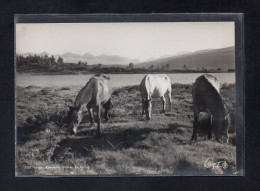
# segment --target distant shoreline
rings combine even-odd
[[[24,72],[16,71],[16,74],[23,75],[93,75],[98,73],[115,74],[156,74],[160,73],[171,74],[181,74],[198,73],[235,73],[235,71],[230,72],[224,71],[223,72],[217,71],[176,71],[158,71],[140,72],[109,72],[111,71],[90,72],[82,71],[84,72],[69,71],[55,72],[57,71],[47,72]]]

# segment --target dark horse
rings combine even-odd
[[[229,137],[228,136],[228,130],[230,126],[230,117],[220,94],[220,86],[217,78],[213,76],[208,74],[204,74],[197,78],[193,86],[192,93],[194,107],[193,108],[194,113],[193,134],[190,141],[197,140],[197,131],[199,124],[199,112],[207,112],[209,119],[209,126],[208,139],[212,139],[212,132],[213,132],[217,140],[223,142],[228,142]]]
[[[97,134],[101,133],[100,132],[101,113],[102,105],[105,109],[105,120],[108,121],[108,111],[111,107],[112,106],[111,101],[112,87],[110,79],[110,77],[104,74],[100,74],[98,75],[94,75],[87,83],[84,88],[81,89],[78,94],[74,103],[74,106],[70,108],[68,115],[68,117],[70,121],[70,127],[72,135],[77,133],[77,129],[82,120],[83,116],[83,111],[87,108],[89,112],[90,121],[92,126],[94,123],[93,112],[93,108],[97,108]]]

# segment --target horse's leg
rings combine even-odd
[[[197,132],[198,126],[199,112],[198,108],[197,108],[194,106],[193,112],[194,110],[194,115],[193,130],[193,134],[191,140],[192,142],[193,140],[196,141],[197,139]]]
[[[172,104],[171,95],[171,91],[167,91],[166,94],[167,98],[168,96],[169,104],[169,108],[171,112],[172,109]]]
[[[105,116],[105,122],[108,122],[109,118],[108,114],[108,110],[111,108],[112,102],[111,104],[111,99],[109,99],[103,106],[105,109],[104,118]]]
[[[97,131],[97,135],[100,134],[100,130],[101,116],[101,107],[99,104],[97,107],[97,125],[98,123]]]
[[[208,130],[208,139],[211,140],[212,139],[212,135],[211,126]]]
[[[105,122],[108,122],[109,121],[108,110],[109,109],[105,108]]]
[[[210,110],[208,109],[206,109],[206,112],[208,116],[208,123],[207,121],[208,127],[207,126],[208,129],[208,139],[211,139],[212,137],[212,115]]]
[[[142,114],[141,115],[143,116],[145,112],[144,109],[144,100],[142,98]]]
[[[161,98],[163,105],[163,113],[165,113],[166,101],[165,97],[163,95]]]
[[[88,108],[89,116],[90,121],[91,125],[92,127],[94,123],[93,112],[93,108]]]

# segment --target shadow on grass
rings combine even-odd
[[[38,133],[43,130],[42,128],[43,124],[42,124],[35,122],[31,124],[26,124],[22,126],[20,126],[16,128],[17,138],[17,145],[19,146],[25,144],[26,142],[31,140],[33,135]]]
[[[147,128],[144,128],[140,129],[128,129],[121,132],[114,132],[104,133],[98,136],[89,136],[82,138],[77,138],[77,134],[76,136],[70,136],[69,138],[65,139],[58,143],[58,147],[55,149],[53,154],[50,160],[54,160],[58,158],[59,156],[64,154],[64,151],[68,151],[68,147],[77,157],[77,155],[81,156],[83,155],[87,156],[91,154],[94,149],[97,150],[115,150],[119,149],[128,148],[132,146],[137,142],[144,140],[149,133],[153,131],[153,129]],[[78,136],[82,136],[84,134],[88,133],[88,135],[94,135],[96,131],[96,129],[92,129],[85,132],[81,132]]]
[[[58,131],[62,128],[64,127],[65,123],[69,122],[68,121],[67,116],[67,111],[65,110],[53,110],[48,112],[44,110],[42,110],[37,114],[33,116],[35,117],[28,117],[24,123],[20,126],[17,126],[16,130],[17,136],[17,143],[18,145],[22,145],[31,139],[31,136],[40,132],[46,130],[46,125],[53,123],[52,128],[54,128]]]
[[[16,128],[17,138],[17,145],[20,146],[18,145],[22,145],[31,139],[30,138],[29,136],[24,136],[26,135],[25,130],[25,128],[23,127],[18,127]]]
[[[164,129],[143,128],[135,129],[128,129],[121,131],[116,131],[117,127],[111,127],[113,130],[113,132],[106,132],[98,136],[93,136],[96,132],[96,128],[90,129],[83,131],[79,132],[79,134],[71,136],[61,141],[56,145],[58,145],[54,151],[51,160],[59,160],[66,152],[66,151],[70,150],[70,153],[73,153],[73,156],[90,156],[93,150],[118,150],[127,149],[135,146],[135,144],[147,138],[150,133],[183,133],[178,131],[180,125],[176,124],[169,124],[169,127]],[[179,143],[182,144],[186,144],[186,140]]]

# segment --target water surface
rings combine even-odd
[[[94,75],[87,75],[83,74],[79,75],[42,75],[22,74],[16,74],[16,86],[26,87],[31,85],[44,87],[53,86],[58,86],[62,87],[71,86],[82,86],[86,84],[86,82]],[[113,87],[121,87],[131,85],[138,85],[146,74],[110,74],[111,79]],[[171,78],[172,83],[189,84],[194,83],[195,79],[203,73],[177,73],[179,74],[173,73],[175,74],[166,74]],[[235,73],[213,73],[212,75],[216,76],[221,83],[235,83]]]

